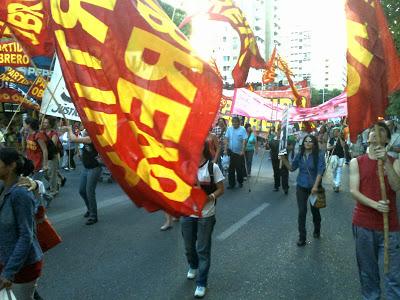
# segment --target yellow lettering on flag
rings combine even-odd
[[[83,8],[82,9],[81,3],[85,3],[100,7],[111,11],[115,8],[116,0],[109,0],[105,1],[101,0],[72,0],[68,1],[68,11],[64,11],[61,6],[61,0],[54,0],[50,1],[52,14],[54,20],[57,24],[62,26],[67,29],[74,28],[77,24],[79,22],[84,30],[100,42],[104,43],[107,34],[108,28],[105,24],[96,17]]]
[[[87,52],[82,51],[77,49],[72,49],[67,46],[66,41],[65,33],[61,30],[56,30],[54,31],[56,39],[64,56],[66,61],[71,61],[77,64],[86,66],[97,70],[102,69],[102,65],[101,60],[91,55]]]
[[[152,0],[148,0],[143,3],[143,0],[137,0],[137,10],[141,15],[148,23],[151,26],[157,31],[161,33],[166,33],[174,40],[187,50],[192,50],[191,46],[189,42],[177,29],[174,24],[170,19],[160,7],[160,6],[153,1]]]
[[[147,159],[142,159],[139,163],[137,170],[138,175],[154,190],[159,192],[172,201],[183,202],[190,196],[192,187],[186,183],[172,170],[164,166],[157,164],[150,164]],[[171,180],[175,182],[176,186],[175,190],[171,192],[164,191],[161,186],[159,182],[158,178],[166,178]]]
[[[34,5],[29,6],[19,3],[10,3],[7,7],[8,12],[7,17],[7,22],[15,27],[14,29],[24,36],[31,40],[32,45],[37,45],[41,42],[36,38],[38,37],[33,33],[39,34],[43,28],[43,21],[44,16],[41,12],[43,8],[43,4],[44,3],[40,2]]]
[[[368,68],[374,56],[370,51],[360,44],[357,40],[358,37],[365,39],[368,39],[367,25],[356,22],[348,19],[347,21],[348,41],[348,50],[351,56],[356,60],[367,68]],[[361,83],[361,78],[357,70],[353,65],[347,64],[348,68],[348,81],[347,90],[348,98],[358,93]]]
[[[103,134],[95,136],[102,147],[108,146],[112,146],[116,143],[117,137],[117,114],[109,114],[89,109],[90,108],[83,108],[88,121],[95,122],[97,125],[104,126]]]
[[[83,97],[88,99],[89,100],[109,105],[116,104],[116,99],[114,94],[113,91],[107,91],[98,89],[98,88],[87,86],[82,85],[78,83],[74,83],[74,86],[77,92],[79,97]]]
[[[136,75],[144,79],[154,81],[166,78],[171,85],[192,104],[198,88],[180,72],[176,67],[176,63],[182,64],[193,71],[195,70],[201,74],[203,71],[203,63],[198,59],[192,55],[177,48],[153,34],[137,27],[133,28],[125,54],[125,62],[128,69]],[[143,61],[143,54],[147,48],[159,54],[158,62],[154,66]]]
[[[163,139],[178,143],[190,113],[190,108],[173,100],[144,89],[124,79],[120,78],[118,82],[117,87],[119,97],[122,111],[125,113],[130,113],[131,109],[132,101],[136,99],[142,102],[142,106],[146,109],[141,109],[140,120],[141,123],[151,128],[154,128],[154,115],[156,111],[161,112],[169,116],[162,134]]]

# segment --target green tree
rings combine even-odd
[[[400,1],[398,0],[382,0],[381,2],[384,10],[386,14],[389,28],[393,36],[398,52],[400,52]]]
[[[400,0],[382,0],[382,5],[386,14],[389,28],[393,36],[396,47],[399,53],[400,53]],[[390,104],[386,112],[389,115],[400,115],[400,91],[397,92],[389,97]]]
[[[168,16],[172,19],[173,16],[173,21],[176,26],[179,26],[186,16],[187,15],[185,11],[178,9],[176,9],[174,14],[174,7],[162,1],[158,1],[163,9]],[[188,38],[190,37],[191,31],[191,25],[187,23],[181,30],[182,33]]]
[[[312,88],[311,91],[311,106],[316,106],[322,104],[322,103],[331,99],[341,94],[344,91],[337,89],[330,90],[326,89],[325,90],[321,89],[317,90],[319,89]]]

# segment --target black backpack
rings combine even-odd
[[[46,143],[48,154],[48,160],[52,160],[57,155],[58,151],[57,147],[56,146],[52,140],[51,137],[50,139],[46,133],[44,133],[47,139]]]

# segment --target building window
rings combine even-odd
[[[223,56],[223,60],[225,61],[229,61],[230,59],[230,57],[228,56]]]
[[[223,42],[226,42],[227,41],[227,37],[225,35],[223,38]]]

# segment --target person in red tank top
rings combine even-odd
[[[384,293],[387,299],[400,299],[400,228],[397,215],[396,192],[400,190],[400,160],[389,159],[385,146],[390,140],[390,131],[384,122],[379,122],[378,125],[380,129],[382,146],[378,144],[374,127],[371,127],[368,140],[369,146],[367,153],[351,160],[350,165],[350,193],[357,202],[353,215],[353,233],[356,244],[356,254],[363,299],[381,299],[380,268],[383,264],[384,237],[383,228],[383,213],[389,213],[389,272],[383,276],[384,286]],[[385,183],[388,201],[381,200],[380,187],[377,170],[378,160],[384,161]]]
[[[34,171],[37,172],[42,169],[47,172],[48,168],[48,153],[46,143],[47,137],[41,132],[39,132],[39,121],[35,119],[28,117],[25,121],[25,127],[29,133],[26,142],[26,154],[27,158],[33,161],[35,169]]]

